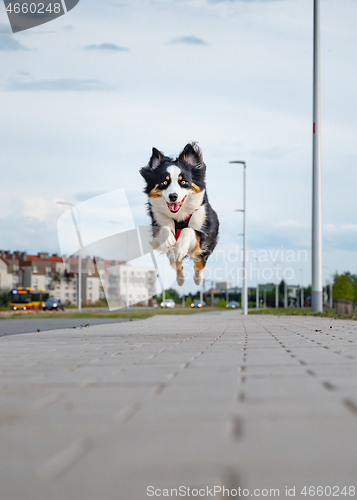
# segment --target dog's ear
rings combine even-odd
[[[197,144],[198,143],[192,142],[194,143],[187,144],[181,153],[179,157],[179,160],[184,162],[188,164],[190,167],[197,168],[197,169],[202,167],[203,165],[203,159],[202,152],[200,148]]]
[[[148,166],[153,169],[155,169],[163,162],[165,158],[164,154],[157,149],[153,147],[152,151],[152,155],[149,162]]]
[[[153,172],[165,159],[165,155],[155,148],[153,148],[152,153],[152,155],[147,166],[143,167],[140,171],[140,173],[145,180],[147,181],[152,178],[153,174]]]

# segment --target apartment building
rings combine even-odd
[[[146,306],[150,304],[150,300],[156,293],[156,271],[154,267],[132,266],[122,262],[121,264],[107,267],[101,274],[104,289],[108,303],[111,308],[118,307],[123,307],[127,305],[141,304]]]
[[[9,271],[9,265],[7,261],[2,257],[0,257],[0,288],[12,288],[13,286],[13,276]]]

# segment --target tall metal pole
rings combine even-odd
[[[78,312],[81,313],[82,309],[82,256],[81,247],[78,253],[79,260],[78,267]]]
[[[313,312],[321,312],[323,309],[322,284],[322,215],[321,192],[321,138],[320,115],[320,18],[320,0],[314,0],[314,17],[313,80],[313,172],[312,195],[312,284],[311,303]]]
[[[287,308],[288,307],[288,303],[287,288],[287,284],[285,280],[284,281],[284,308]]]
[[[260,297],[259,288],[259,260],[260,259],[256,258],[257,264],[257,275],[256,292],[256,307],[258,310],[260,305],[259,302]]]
[[[248,299],[247,276],[247,245],[246,222],[246,161],[231,161],[228,163],[235,164],[242,164],[244,168],[243,171],[243,210],[235,210],[243,213],[243,267],[242,290],[242,301],[243,315],[248,315]]]
[[[128,311],[130,303],[129,300],[129,275],[128,260],[126,263],[126,308]],[[164,298],[163,299],[164,301]]]
[[[246,163],[244,162],[244,203],[243,210],[244,208],[243,221],[244,219],[243,227],[243,231],[244,235],[243,237],[244,241],[243,242],[244,252],[243,261],[244,277],[243,286],[244,296],[244,300],[243,315],[248,315],[248,306],[247,273],[247,245],[246,222]]]

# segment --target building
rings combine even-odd
[[[20,266],[20,258],[23,258],[26,254],[23,252],[16,252],[12,253],[9,251],[0,251],[0,257],[4,263],[0,266],[2,270],[1,275],[0,288],[13,288],[21,285],[22,281],[22,270]]]
[[[9,288],[9,289],[13,287],[13,274],[9,272],[9,265],[7,261],[2,257],[0,257],[0,288],[5,289]]]
[[[51,255],[44,252],[33,255],[21,252],[0,251],[0,288],[10,288],[22,287],[47,290],[51,296],[59,299],[65,303],[74,305],[78,303],[78,257],[71,257],[64,263],[62,258],[55,254]],[[147,306],[152,296],[156,294],[156,272],[154,267],[148,267],[130,266],[123,262],[105,260],[99,257],[93,259],[88,256],[82,259],[81,282],[81,294],[82,300],[88,303],[95,303],[106,298],[118,307],[140,303]]]
[[[101,277],[104,283],[104,290],[110,308],[118,307],[122,307],[135,304],[148,305],[150,300],[156,293],[156,271],[154,267],[132,266],[125,263],[120,263],[119,265],[109,266],[104,269],[101,273]]]
[[[220,292],[218,293],[223,293],[231,289],[231,282],[225,281],[223,282],[217,282],[216,285],[216,289]]]

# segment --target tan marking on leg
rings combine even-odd
[[[202,257],[199,257],[199,256],[195,258],[194,263],[194,270],[199,273],[202,272],[205,267],[206,263],[203,261]]]
[[[190,257],[194,262],[194,270],[199,273],[205,268],[206,263],[202,258],[201,253],[202,255],[202,250],[200,246],[200,242],[197,233],[195,233],[196,239],[196,244],[194,248],[190,253]]]
[[[189,252],[189,257],[193,260],[195,260],[196,259],[198,255],[202,253],[202,249],[200,247],[200,243],[198,235],[195,233],[196,240],[196,244],[194,248]]]
[[[183,270],[183,266],[181,262],[177,261],[175,261],[176,271],[177,275],[179,275]]]

